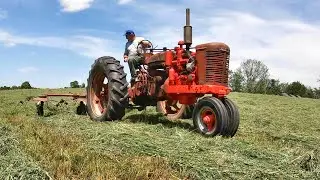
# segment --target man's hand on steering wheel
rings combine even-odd
[[[142,47],[145,48],[150,48],[151,47],[151,43],[149,41],[145,40],[146,41],[142,41]]]
[[[148,40],[143,40],[138,44],[137,49],[139,49],[140,44],[142,48],[151,48],[152,47],[152,43]]]

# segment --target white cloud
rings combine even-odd
[[[118,4],[123,5],[123,4],[127,4],[133,1],[134,0],[118,0]]]
[[[240,13],[228,13],[228,15],[219,15],[224,21],[219,21],[215,18],[210,19],[211,24],[207,31],[204,31],[209,35],[202,41],[213,39],[226,42],[232,48],[232,57],[231,61],[235,61],[235,63],[230,62],[233,69],[238,66],[241,58],[255,58],[264,62],[269,68],[274,77],[277,77],[281,80],[290,82],[298,80],[310,86],[316,86],[316,78],[320,68],[320,63],[318,60],[320,56],[316,47],[320,47],[320,26],[307,24],[297,20],[266,20],[250,14]],[[210,35],[210,30],[212,34]]]
[[[30,66],[28,67],[23,67],[18,69],[18,71],[22,73],[26,73],[37,72],[39,69],[35,67]]]
[[[121,60],[123,51],[123,45],[118,42],[97,37],[81,35],[79,35],[68,37],[34,37],[12,34],[7,32],[0,29],[0,46],[2,42],[5,46],[10,47],[22,45],[36,46],[43,47],[54,48],[71,51],[73,53],[87,57],[92,61],[97,58],[103,56],[112,56],[120,60]],[[52,80],[48,85],[47,80],[40,79],[42,77],[33,77],[33,80],[37,80],[36,83],[37,87],[65,87],[65,80],[60,80],[54,79],[53,75]],[[83,77],[81,82],[86,82],[87,73],[90,69],[90,65],[84,70],[82,70]],[[33,72],[37,69],[29,68],[22,68],[18,71],[25,73],[29,72]],[[125,72],[129,72],[128,65],[122,61],[124,68]],[[69,72],[66,76],[73,73],[76,75],[81,72]],[[128,74],[127,78],[128,82],[130,80],[130,76]]]
[[[5,19],[9,16],[8,15],[7,11],[4,10],[0,8],[0,20]]]
[[[137,1],[137,3],[129,3],[130,0],[117,0],[118,4],[127,4],[132,6],[131,11],[127,13],[122,13],[121,17],[117,17],[119,21],[132,28],[138,32],[142,32],[142,36],[152,41],[154,45],[170,47],[176,46],[178,41],[183,39],[183,28],[185,21],[185,7],[191,7],[191,24],[193,27],[193,45],[208,42],[217,41],[224,42],[231,47],[231,69],[236,69],[245,58],[255,58],[264,62],[270,69],[273,78],[279,78],[281,81],[290,82],[298,80],[307,85],[315,87],[319,85],[316,81],[320,73],[320,55],[317,51],[317,47],[320,47],[320,26],[311,22],[306,22],[295,18],[281,6],[274,8],[271,2],[256,6],[258,1],[245,0],[241,1],[237,0],[230,0],[227,4],[234,3],[233,10],[220,9],[222,1],[202,0],[196,4],[190,0],[183,1],[183,4],[178,4],[144,1]],[[96,58],[103,55],[112,55],[121,57],[122,49],[124,42],[116,42],[98,37],[86,36],[58,37],[31,37],[9,33],[0,29],[0,42],[9,48],[18,45],[28,45],[49,47],[69,50],[76,53],[92,58]],[[92,4],[94,0],[59,0],[65,12],[74,12],[89,8]],[[256,10],[244,10],[247,6]],[[127,64],[125,66],[126,73],[128,71]],[[231,7],[227,5],[223,7]],[[114,38],[113,34],[110,37]]]
[[[119,50],[114,48],[114,42],[110,40],[106,40],[102,38],[96,37],[79,35],[75,36],[67,37],[31,37],[27,36],[15,35],[9,33],[5,31],[0,30],[0,40],[4,45],[8,47],[12,47],[18,45],[28,45],[46,47],[62,49],[68,50],[78,54],[83,55],[90,58],[97,58],[101,56],[107,55],[118,56],[119,54]]]
[[[92,4],[94,0],[59,0],[60,4],[63,8],[62,11],[67,12],[76,12],[81,11],[85,9],[90,8],[90,7]]]
[[[0,43],[1,41],[4,45],[4,46],[8,47],[12,47],[16,45],[12,40],[11,36],[8,32],[0,30]]]
[[[287,16],[285,20],[280,18],[275,19],[269,18],[263,18],[252,13],[219,9],[212,11],[210,6],[199,10],[196,4],[191,10],[191,24],[193,27],[193,45],[208,42],[213,42],[217,41],[226,43],[230,46],[231,52],[230,69],[236,69],[245,58],[254,58],[262,61],[269,67],[272,77],[277,78],[284,82],[300,81],[305,84],[316,88],[318,84],[316,81],[320,73],[320,54],[316,52],[320,46],[320,26],[316,24],[312,24]],[[168,9],[160,9],[164,4],[158,3],[153,4],[147,4],[135,5],[136,10],[149,18],[144,19],[144,25],[140,31],[145,30],[142,35],[146,38],[152,41],[154,45],[170,47],[176,46],[178,41],[183,39],[183,28],[185,21],[185,8],[181,6],[174,6],[170,5]],[[151,6],[156,7],[151,11],[143,11]],[[170,17],[170,21],[166,20]],[[137,23],[133,21],[133,25]],[[135,20],[140,22],[140,19]]]

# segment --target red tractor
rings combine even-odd
[[[228,86],[228,77],[230,49],[226,44],[215,42],[200,44],[191,48],[192,40],[192,26],[190,26],[190,10],[186,8],[186,24],[184,27],[184,40],[178,42],[178,46],[171,49],[165,47],[161,49],[155,49],[152,45],[141,54],[145,59],[138,68],[136,80],[129,84],[126,79],[126,74],[123,67],[118,60],[109,56],[100,57],[95,61],[89,74],[87,90],[87,111],[91,119],[97,121],[105,121],[120,120],[125,114],[125,110],[131,106],[130,101],[139,108],[143,109],[147,106],[156,106],[158,112],[161,112],[171,120],[187,117],[193,119],[194,125],[200,133],[206,136],[213,136],[220,135],[226,137],[233,137],[237,131],[239,124],[239,112],[236,106],[231,100],[226,97],[232,90]],[[146,64],[147,69],[144,68]]]

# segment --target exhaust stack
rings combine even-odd
[[[189,52],[189,49],[192,43],[192,26],[190,24],[190,10],[188,7],[186,10],[186,25],[184,27],[184,42],[186,46],[186,48]]]

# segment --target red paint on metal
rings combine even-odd
[[[169,50],[165,52],[165,65],[167,66],[171,66],[172,64],[173,56],[173,52],[170,50]]]
[[[49,100],[47,99],[50,97],[69,97],[74,99],[72,100],[82,101],[86,102],[86,95],[72,94],[71,93],[67,94],[57,94],[53,93],[51,94],[47,94],[41,95],[32,99],[34,101],[41,101],[45,102]]]
[[[183,47],[185,41],[179,41],[177,46],[173,50],[167,50],[163,53],[165,58],[163,60],[166,69],[168,74],[167,79],[163,85],[163,89],[167,98],[178,100],[182,104],[191,104],[195,103],[197,98],[207,94],[212,94],[217,97],[223,97],[229,94],[232,90],[226,85],[227,81],[225,78],[228,68],[228,59],[229,47],[222,43],[207,43],[196,46],[196,52],[190,52],[192,58],[196,59],[196,65],[193,72],[186,72],[185,66],[191,58]],[[140,83],[136,83],[134,89],[132,86],[132,91],[129,91],[130,94],[140,95],[140,93],[131,93],[134,91],[138,91],[138,87],[142,87],[143,84],[149,84],[141,80]],[[150,59],[154,59],[153,57],[158,57],[158,54],[154,54]],[[153,93],[149,93],[150,96]]]
[[[175,82],[175,70],[172,68],[170,68],[169,73],[169,82],[170,84],[174,84]]]
[[[228,86],[228,72],[229,66],[230,48],[226,44],[217,42],[215,43],[208,43],[200,44],[196,46],[196,54],[195,56],[197,60],[197,69],[198,67],[197,75],[199,79],[199,84],[217,84],[221,85]]]
[[[155,82],[156,82],[157,77],[149,77],[148,73],[140,71],[137,75],[137,76],[136,80],[131,88],[129,88],[128,92],[131,99],[133,99],[137,97],[138,96],[143,96],[141,95],[148,96],[155,96],[156,86]]]
[[[33,101],[38,101],[36,102],[42,101],[44,102],[48,101],[48,98],[38,97],[34,98],[33,97]]]
[[[208,131],[212,131],[214,129],[216,121],[215,115],[213,111],[209,109],[204,110],[201,114],[201,116],[202,120],[207,127]]]
[[[214,94],[221,95],[225,96],[229,94],[231,90],[231,88],[219,85],[198,85],[194,84],[190,85],[169,85],[165,84],[164,87],[165,92],[168,94],[178,94],[182,93],[187,94]]]

